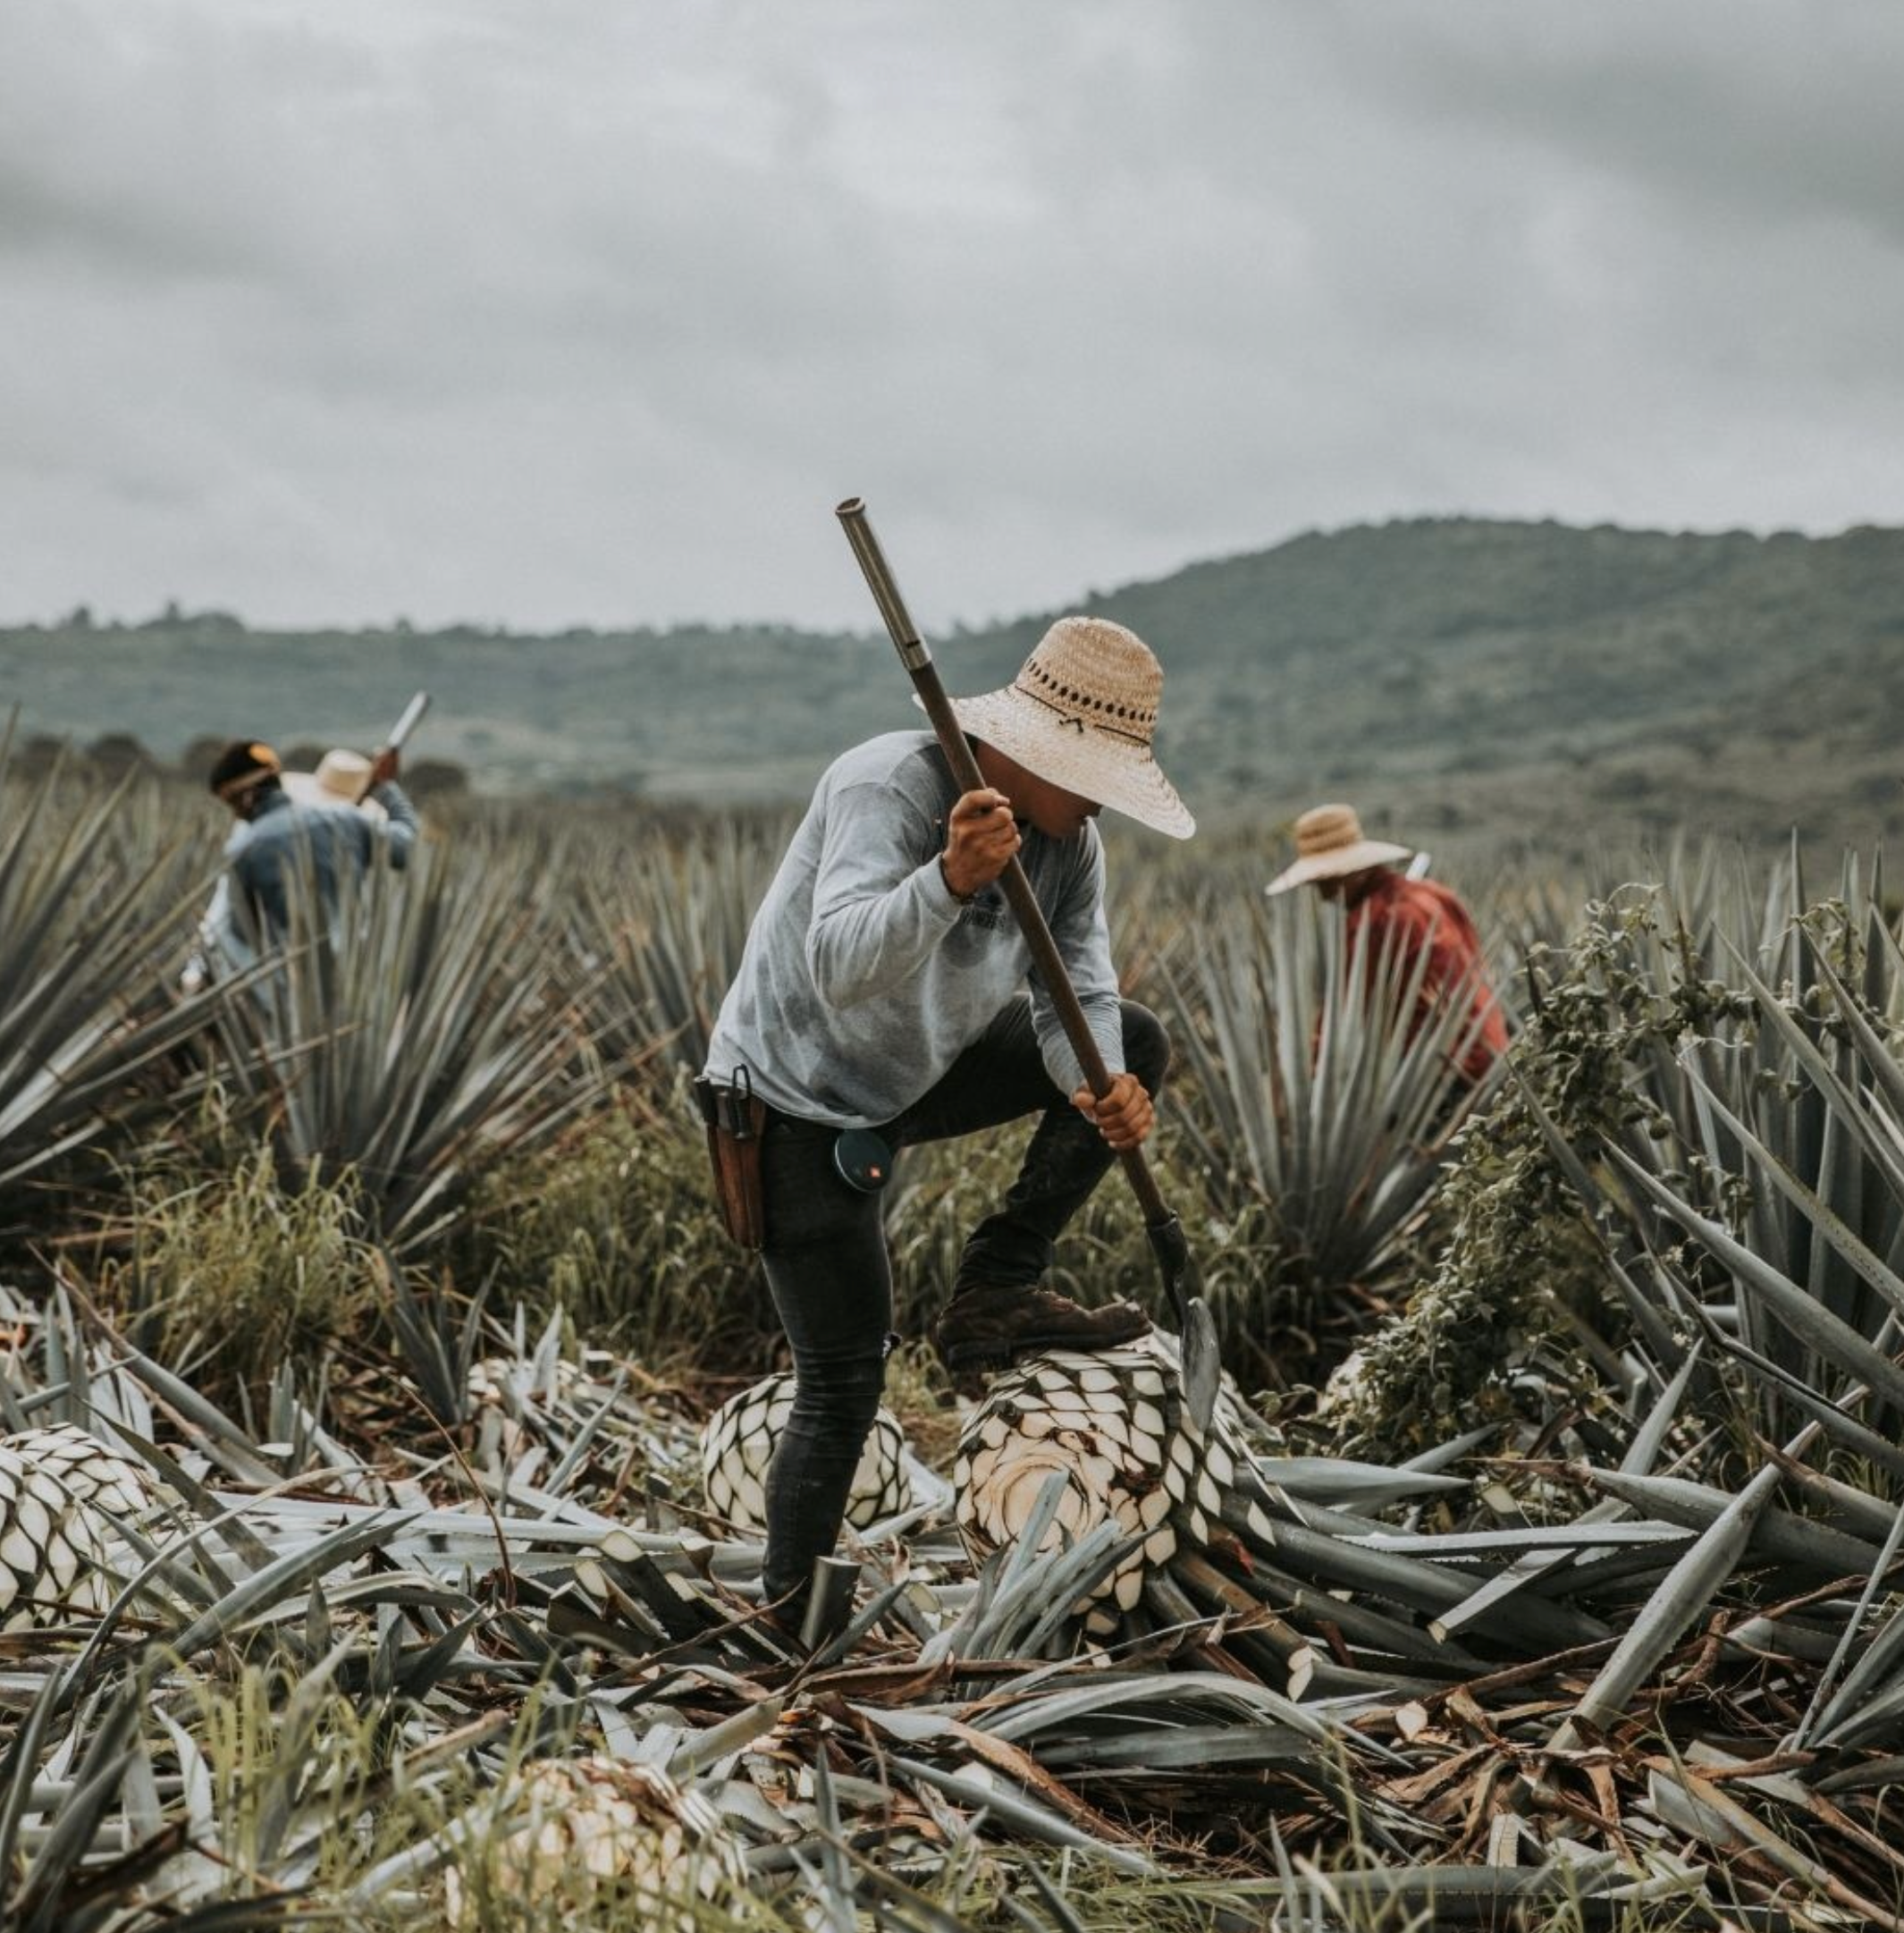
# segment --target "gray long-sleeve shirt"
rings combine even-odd
[[[235,826],[224,847],[231,888],[223,917],[239,948],[255,951],[263,939],[282,939],[289,924],[285,872],[308,853],[314,882],[326,907],[336,906],[338,872],[344,855],[362,871],[381,853],[393,868],[406,866],[420,829],[415,808],[395,781],[385,781],[372,795],[384,806],[387,818],[379,824],[353,805],[324,806],[297,802],[280,790],[263,799],[254,818]]]
[[[1083,1085],[1081,1069],[1001,891],[996,885],[964,906],[948,890],[937,859],[958,789],[931,734],[907,730],[876,738],[843,755],[826,772],[759,909],[711,1041],[707,1073],[721,1082],[745,1065],[756,1094],[789,1114],[844,1127],[881,1127],[925,1093],[1031,978],[1036,1030],[1048,1070],[1066,1095]],[[1027,828],[1019,856],[1108,1068],[1123,1070],[1121,1019],[1103,906],[1104,857],[1095,825],[1058,841]]]

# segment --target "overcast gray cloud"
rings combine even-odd
[[[759,618],[866,624],[867,604],[829,513],[838,495],[865,492],[916,608],[931,623],[1015,613],[1318,525],[1458,511],[1701,528],[1904,521],[1904,9],[1883,0],[1638,0],[1580,10],[1517,0],[9,0],[0,27],[0,619],[55,615],[78,602],[138,618],[172,596],[266,620],[592,622]]]

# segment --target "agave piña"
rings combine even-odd
[[[620,1924],[667,1933],[693,1933],[709,1908],[727,1918],[746,1901],[746,1876],[735,1842],[704,1799],[682,1792],[668,1776],[645,1765],[595,1757],[531,1761],[504,1793],[509,1824],[502,1834],[445,1873],[450,1917],[457,1926],[480,1923],[483,1890],[551,1915],[551,1923],[571,1923],[571,1913],[589,1924]],[[468,1870],[470,1856],[485,1862],[481,1882],[473,1887]]]
[[[1170,1569],[1182,1549],[1205,1547],[1250,1463],[1232,1394],[1224,1391],[1208,1432],[1200,1431],[1183,1397],[1175,1344],[1154,1331],[1126,1346],[1098,1353],[1051,1352],[1031,1360],[995,1380],[962,1430],[954,1475],[958,1526],[977,1557],[1013,1546],[1041,1520],[1040,1548],[1076,1543],[1105,1523],[1116,1525],[1130,1544],[1075,1608],[1089,1632],[1108,1636],[1139,1603],[1148,1578]],[[1040,1505],[1054,1477],[1063,1488],[1049,1516]]]
[[[116,1524],[141,1522],[159,1507],[160,1501],[146,1473],[77,1427],[66,1425],[28,1431],[0,1439],[0,1629],[14,1630],[102,1614],[120,1589],[112,1559]]]
[[[701,1466],[709,1507],[735,1528],[754,1532],[766,1527],[765,1481],[768,1467],[794,1406],[796,1380],[790,1372],[779,1372],[737,1394],[715,1411],[703,1429],[700,1446]],[[891,1412],[882,1406],[877,1413],[852,1482],[846,1519],[858,1528],[872,1524],[906,1508],[911,1498],[904,1431]]]

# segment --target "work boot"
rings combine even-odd
[[[1050,1289],[1039,1287],[978,1286],[957,1293],[933,1325],[932,1338],[943,1363],[953,1372],[1006,1368],[1017,1357],[1057,1348],[1090,1352],[1111,1348],[1135,1339],[1151,1328],[1150,1321],[1136,1304],[1123,1299],[1089,1309]]]

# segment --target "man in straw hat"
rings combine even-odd
[[[366,795],[380,809],[375,818],[335,797],[324,805],[294,798],[286,787],[279,756],[268,744],[239,739],[225,746],[207,774],[208,787],[239,820],[225,845],[226,870],[199,929],[205,952],[189,962],[184,978],[189,991],[216,969],[231,974],[249,966],[265,944],[284,935],[290,924],[284,869],[307,851],[318,894],[326,906],[335,905],[340,865],[367,867],[380,849],[393,868],[406,866],[419,828],[417,814],[397,781],[398,754],[386,748],[375,762],[362,760]]]
[[[1305,811],[1295,823],[1297,857],[1266,889],[1272,895],[1312,883],[1325,898],[1345,904],[1349,938],[1365,935],[1363,944],[1372,954],[1392,946],[1397,950],[1404,976],[1426,952],[1416,1026],[1445,1000],[1467,1001],[1470,1022],[1463,1031],[1460,1072],[1470,1085],[1482,1080],[1508,1043],[1503,1012],[1487,979],[1480,940],[1470,914],[1455,893],[1435,881],[1408,878],[1394,867],[1411,856],[1408,847],[1367,838],[1352,806],[1331,803]]]
[[[1189,837],[1194,822],[1151,756],[1163,673],[1134,634],[1099,617],[1070,616],[1056,621],[1008,687],[954,703],[986,786],[961,796],[931,731],[893,731],[847,751],[825,772],[758,913],[712,1040],[704,1084],[718,1095],[751,1092],[760,1108],[759,1186],[764,1270],[794,1355],[798,1394],[769,1474],[765,1591],[794,1625],[816,1559],[832,1549],[854,1472],[880,1398],[892,1314],[891,1279],[879,1194],[904,1145],[990,1130],[1028,1115],[1039,1119],[1011,1189],[969,1237],[933,1340],[949,1366],[967,1372],[1049,1347],[1108,1348],[1144,1332],[1149,1320],[1129,1301],[1087,1309],[1040,1284],[1058,1235],[1115,1159],[1149,1135],[1169,1048],[1156,1016],[1118,995],[1103,904],[1104,856],[1093,819],[1106,805],[1175,838]],[[1015,854],[1023,865],[1115,1082],[1103,1101],[1093,1099],[1044,988],[1029,976],[1030,954],[997,882]]]

